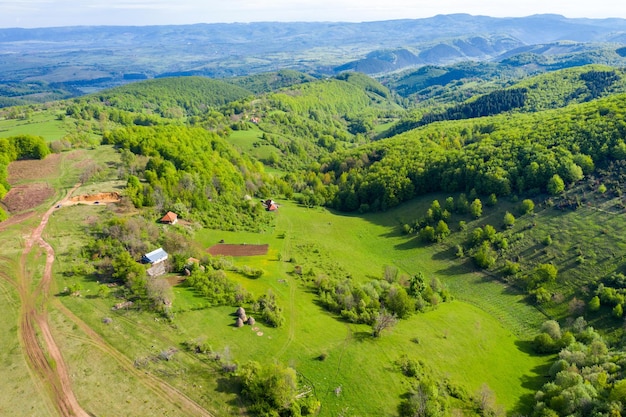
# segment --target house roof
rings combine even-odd
[[[168,254],[161,248],[159,248],[155,250],[144,255],[143,258],[146,262],[148,262],[152,264],[164,261],[168,258]]]
[[[176,221],[178,216],[177,215],[176,213],[169,211],[159,220],[162,222],[171,222],[169,223]]]

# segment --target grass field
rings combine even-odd
[[[0,137],[5,137],[25,134],[42,136],[47,141],[51,141],[58,140],[65,136],[71,129],[69,128],[74,124],[69,120],[58,120],[54,112],[46,111],[42,112],[35,112],[27,120],[17,119],[6,119],[0,120]],[[60,113],[65,110],[59,110]]]
[[[264,269],[267,274],[255,281],[240,277],[239,281],[257,295],[269,286],[280,298],[287,313],[287,339],[279,332],[271,337],[274,347],[262,345],[262,355],[255,354],[256,347],[244,343],[245,352],[230,346],[231,351],[246,359],[268,354],[294,366],[316,384],[328,401],[324,415],[334,415],[346,407],[354,410],[355,414],[373,412],[385,415],[393,412],[392,406],[407,387],[397,382],[403,378],[392,370],[394,362],[403,352],[424,361],[439,373],[462,383],[470,393],[476,392],[483,383],[487,383],[498,395],[499,402],[509,410],[525,408],[518,400],[530,396],[542,381],[535,376],[536,370],[547,364],[547,358],[530,356],[518,336],[532,334],[544,318],[538,311],[524,303],[522,296],[471,271],[453,269],[453,260],[441,259],[437,248],[421,247],[397,232],[398,219],[419,209],[419,201],[383,215],[357,216],[338,215],[323,209],[306,209],[287,202],[282,202],[277,218],[276,232],[272,235],[234,233],[203,230],[197,233],[197,238],[207,247],[222,239],[232,243],[270,243],[269,256],[236,259],[238,263]],[[423,272],[427,277],[438,276],[450,287],[459,301],[442,305],[435,311],[417,315],[399,325],[393,333],[375,341],[369,337],[370,327],[344,323],[334,318],[316,305],[314,295],[291,275],[295,263],[284,261],[293,258],[307,269],[311,268],[322,274],[326,268],[337,268],[360,280],[382,277],[384,265],[394,265],[407,273]],[[362,380],[381,381],[386,390],[361,387]],[[215,339],[231,344],[230,332],[225,328]],[[338,385],[342,386],[342,396],[328,395]],[[329,359],[323,363],[313,359],[326,352]],[[421,342],[417,346],[409,340],[417,336]],[[232,316],[224,324],[232,323]],[[277,261],[279,252],[283,261]],[[494,374],[493,369],[504,371]]]
[[[61,274],[75,261],[87,238],[85,228],[110,208],[105,206],[64,206],[51,217],[44,236],[56,250],[54,294],[59,294],[51,303],[51,321],[70,368],[78,400],[88,410],[98,415],[181,415],[151,378],[160,378],[219,416],[236,415],[240,404],[232,381],[218,373],[213,362],[180,349],[184,341],[205,340],[213,350],[234,363],[275,360],[293,367],[312,384],[316,396],[322,403],[321,416],[352,415],[394,415],[401,396],[408,391],[411,382],[398,371],[395,361],[403,354],[423,362],[439,378],[450,378],[472,395],[485,383],[496,393],[498,403],[508,411],[528,412],[529,399],[540,386],[549,358],[530,355],[525,337],[544,319],[538,311],[522,302],[522,297],[500,284],[486,280],[471,269],[460,267],[443,246],[424,246],[399,232],[401,224],[429,206],[431,198],[411,202],[387,213],[362,216],[337,214],[324,209],[309,209],[281,200],[273,231],[262,233],[238,233],[199,229],[193,237],[206,249],[223,239],[226,243],[269,244],[268,255],[234,258],[233,263],[263,269],[263,276],[254,280],[230,271],[229,276],[258,296],[271,289],[284,311],[286,323],[276,330],[257,321],[256,329],[234,327],[234,307],[211,307],[191,289],[181,285],[174,287],[173,321],[169,323],[149,312],[129,310],[110,311],[116,299],[95,296],[99,283],[92,279]],[[451,290],[457,301],[439,305],[435,310],[409,317],[379,339],[371,339],[369,326],[346,323],[323,310],[309,287],[292,273],[297,264],[318,274],[332,268],[362,282],[381,276],[386,265],[394,265],[407,275],[422,272],[428,277],[438,276]],[[115,182],[117,154],[108,146],[97,150],[66,153],[53,184],[63,191],[75,183],[84,165],[94,161],[110,167],[99,181],[82,186],[76,193],[101,192],[120,185]],[[20,381],[30,380],[22,357],[13,349],[3,355],[11,376]],[[9,286],[2,283],[5,317],[15,317],[16,305]],[[5,327],[4,346],[18,347],[14,325],[9,319]],[[62,288],[81,283],[82,297],[60,296]],[[32,404],[37,415],[46,415],[47,399],[43,396]],[[16,250],[6,252],[8,258],[19,256],[19,231],[13,230]],[[25,383],[21,399],[34,395],[38,387]],[[175,348],[173,360],[158,360],[160,353]],[[5,378],[5,394],[15,390]],[[94,331],[101,340],[88,334]],[[334,394],[339,386],[342,395]],[[111,393],[110,386],[119,387]]]
[[[273,146],[266,141],[261,139],[262,133],[258,128],[254,127],[248,130],[240,130],[232,131],[228,138],[229,142],[246,154],[253,156],[258,159],[266,161],[272,152],[280,155],[280,150]]]

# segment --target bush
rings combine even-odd
[[[487,241],[484,241],[475,253],[473,257],[475,264],[480,268],[485,269],[489,268],[495,264],[497,258],[497,254],[495,252],[491,247]]]
[[[533,212],[535,206],[534,202],[530,199],[527,199],[523,200],[520,206],[520,210],[521,214],[529,214]]]

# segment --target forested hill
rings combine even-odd
[[[295,85],[316,80],[316,78],[308,74],[297,71],[284,69],[279,71],[263,73],[246,76],[227,78],[228,82],[239,86],[258,94],[275,91]]]
[[[484,94],[479,94],[461,103],[451,103],[444,110],[424,110],[408,116],[385,132],[384,137],[389,137],[433,122],[447,120],[457,120],[495,115],[507,112],[533,112],[564,107],[571,104],[587,102],[602,97],[617,93],[626,92],[626,74],[623,69],[599,65],[588,65],[551,72],[527,78],[509,87],[497,89]]]
[[[625,94],[617,94],[609,97],[560,109],[526,114],[511,114],[458,121],[438,122],[406,133],[328,158],[314,174],[332,179],[326,189],[326,203],[342,210],[385,210],[419,195],[434,191],[467,192],[474,190],[481,195],[506,195],[531,191],[545,191],[550,178],[556,173],[567,183],[575,182],[594,170],[594,166],[604,166],[611,160],[624,158],[626,126]]]
[[[141,112],[145,110],[149,110],[164,117],[173,118],[190,115],[195,115],[205,112],[210,107],[220,106],[253,95],[251,91],[241,87],[230,84],[224,81],[201,77],[178,77],[144,81],[101,92],[97,96],[101,102],[119,109],[134,112]]]

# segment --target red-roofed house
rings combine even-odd
[[[177,223],[178,217],[176,213],[169,211],[160,219],[161,224],[162,223],[167,224],[172,224],[172,225]]]

